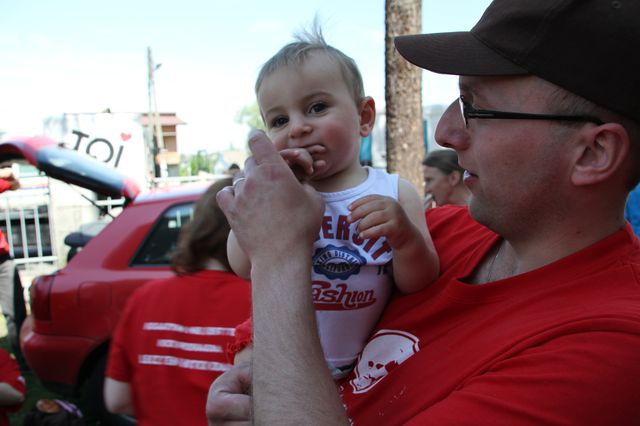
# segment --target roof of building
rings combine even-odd
[[[176,116],[176,113],[159,113],[160,123],[163,126],[180,125],[187,123]],[[146,126],[150,124],[148,113],[143,113],[141,119],[141,123]]]

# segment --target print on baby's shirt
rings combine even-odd
[[[334,286],[330,282],[318,281],[312,281],[312,295],[315,309],[319,311],[342,311],[360,309],[373,305],[377,300],[373,290],[349,290],[346,283],[340,283]]]
[[[359,274],[362,266],[366,263],[366,259],[355,250],[344,247],[338,247],[330,244],[322,248],[318,248],[313,256],[313,270],[317,277],[324,276],[333,281],[313,280],[312,285],[312,293],[314,304],[316,310],[348,310],[361,309],[372,305],[376,300],[373,290],[361,290],[350,288],[345,281],[351,276]]]
[[[323,248],[318,248],[312,257],[313,271],[317,274],[326,276],[329,279],[345,280],[351,276],[359,273],[361,266],[366,263],[366,259],[360,255],[357,251],[342,247],[338,247],[331,244]]]

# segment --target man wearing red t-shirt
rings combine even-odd
[[[468,207],[442,207],[427,213],[427,222],[441,262],[439,279],[421,292],[393,297],[363,350],[350,377],[336,386],[324,365],[315,328],[311,295],[308,288],[310,263],[308,254],[320,223],[322,203],[310,187],[299,183],[264,135],[253,133],[249,143],[254,156],[245,163],[245,181],[218,194],[218,199],[252,265],[253,349],[251,368],[239,366],[222,375],[212,386],[207,411],[211,424],[252,420],[259,424],[452,425],[640,425],[640,245],[623,215],[627,195],[640,179],[640,86],[636,83],[640,59],[640,2],[632,0],[494,0],[472,31],[396,37],[396,50],[410,62],[432,71],[459,75],[460,96],[446,109],[435,130],[437,143],[456,150],[471,196]]]

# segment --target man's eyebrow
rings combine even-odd
[[[485,99],[482,93],[487,93],[483,90],[482,86],[478,86],[477,84],[473,84],[473,81],[469,82],[464,82],[460,81],[458,86],[461,93],[465,93],[474,99]]]
[[[462,81],[460,81],[458,85],[460,91],[462,92],[462,91],[466,92],[475,93],[476,90],[475,90],[473,85]]]

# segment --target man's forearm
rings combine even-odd
[[[333,380],[326,365],[317,331],[315,316],[310,289],[311,253],[304,253],[290,256],[278,262],[256,265],[252,269],[254,335],[253,370],[253,415],[255,424],[289,424],[324,425],[348,424],[342,403]]]

